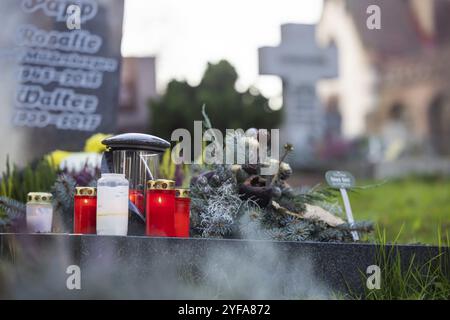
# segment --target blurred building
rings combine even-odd
[[[450,0],[406,0],[402,1],[382,0],[325,0],[322,17],[317,27],[317,38],[322,45],[335,44],[339,52],[339,79],[331,83],[321,92],[325,94],[324,99],[339,100],[339,111],[342,117],[343,133],[348,137],[354,137],[369,133],[384,137],[390,143],[396,143],[399,150],[406,145],[414,145],[433,155],[450,155]],[[371,5],[378,5],[381,9],[381,30],[370,30],[366,23],[368,17],[367,8]]]
[[[157,96],[156,88],[155,57],[125,57],[122,59],[121,74],[121,85],[119,97],[118,132],[148,132],[150,119],[149,104],[150,99]]]

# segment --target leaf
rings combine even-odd
[[[329,212],[318,206],[310,205],[311,204],[306,204],[306,210],[302,216],[306,219],[316,220],[324,222],[330,226],[335,227],[345,223],[345,221],[340,218],[335,216]]]

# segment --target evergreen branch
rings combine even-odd
[[[0,224],[4,225],[13,223],[17,220],[24,218],[26,213],[26,205],[18,201],[7,197],[1,196],[0,197],[0,210],[4,212],[6,216],[2,217],[4,218],[0,217]]]
[[[57,205],[61,206],[65,210],[70,210],[73,205],[73,198],[75,194],[76,181],[70,175],[65,174],[61,174],[57,179],[53,187],[53,192],[55,197],[55,201]]]

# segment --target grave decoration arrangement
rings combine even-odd
[[[368,233],[373,230],[373,223],[366,221],[348,223],[342,219],[343,213],[338,201],[338,193],[335,189],[317,186],[313,188],[294,188],[289,185],[288,181],[293,172],[286,160],[294,149],[290,144],[286,144],[280,161],[273,159],[257,164],[230,165],[216,165],[193,167],[198,174],[191,179],[190,187],[191,197],[191,235],[196,237],[268,239],[275,240],[298,241],[335,241],[346,242],[354,241],[353,232]],[[268,133],[254,129],[250,129],[244,134],[235,131],[225,137],[225,144],[235,144],[234,150],[238,150],[237,144],[245,145],[248,153],[244,156],[246,160],[251,158],[250,152],[259,148],[258,135]],[[272,176],[261,175],[261,167],[269,165],[277,167],[276,173]],[[212,127],[207,115],[203,111],[204,124],[207,129]],[[249,148],[250,144],[257,148]]]
[[[250,154],[245,155],[246,162],[241,165],[217,164],[213,165],[195,164],[188,169],[184,165],[184,176],[194,176],[190,180],[190,190],[174,187],[180,184],[180,167],[166,161],[170,151],[168,142],[155,136],[129,133],[111,137],[102,135],[103,157],[101,168],[93,168],[86,165],[82,170],[72,171],[54,169],[50,166],[44,166],[44,174],[54,177],[54,182],[47,184],[47,190],[41,184],[38,189],[31,189],[34,183],[25,183],[20,188],[22,192],[27,191],[27,205],[14,197],[15,193],[10,183],[21,183],[19,174],[10,172],[4,175],[1,182],[2,194],[0,198],[0,225],[16,232],[58,232],[106,235],[138,235],[180,237],[267,239],[297,241],[356,241],[355,233],[367,233],[373,231],[373,225],[368,221],[349,223],[342,218],[343,214],[337,198],[338,192],[328,187],[293,188],[287,183],[293,172],[287,161],[292,150],[292,145],[286,144],[280,161],[273,159],[257,164],[249,164]],[[250,128],[245,134],[237,132],[226,136],[225,145],[242,143],[259,147],[258,136],[264,132]],[[263,166],[276,166],[275,174],[271,176],[261,174]],[[161,170],[173,180],[158,179]],[[165,152],[162,169],[158,166],[161,152]],[[208,118],[204,112],[205,128],[212,128]],[[6,188],[12,196],[5,198]],[[51,193],[35,193],[41,191],[51,191]],[[256,149],[246,148],[246,153]],[[30,190],[22,190],[28,185]]]
[[[267,179],[255,173],[255,168],[243,166],[214,166],[207,171],[202,173],[191,181],[191,232],[193,236],[209,238],[241,238],[295,241],[353,241],[352,232],[358,232],[367,233],[373,231],[373,223],[365,221],[349,224],[340,217],[342,213],[340,207],[336,202],[333,192],[327,189],[302,189],[296,190],[290,187],[286,181],[287,177],[267,183]],[[287,163],[279,166],[287,169]]]

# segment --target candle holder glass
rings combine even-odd
[[[97,187],[97,214],[96,229],[98,235],[119,235],[126,236],[128,229],[128,204],[129,184],[124,175],[122,174],[113,174],[102,174],[102,177],[98,180]]]
[[[175,228],[175,198],[174,181],[161,179],[159,180],[152,180],[148,181],[147,202],[147,209],[146,234],[149,236],[176,237]]]
[[[53,215],[53,211],[52,200],[53,198],[51,193],[34,192],[30,192],[27,196],[26,213],[26,220],[27,230],[32,233],[50,233],[52,230]]]
[[[175,237],[189,237],[190,221],[190,206],[189,189],[176,189],[175,192]]]
[[[123,150],[117,150],[113,152],[113,172],[124,174],[129,182],[130,190],[129,196],[130,200],[136,207],[142,215],[145,215],[145,202],[146,182],[149,180],[153,180],[157,179],[159,164],[159,154],[149,151]]]
[[[81,234],[96,234],[96,219],[97,201],[96,188],[90,187],[76,187],[76,193],[74,199],[74,233]]]

